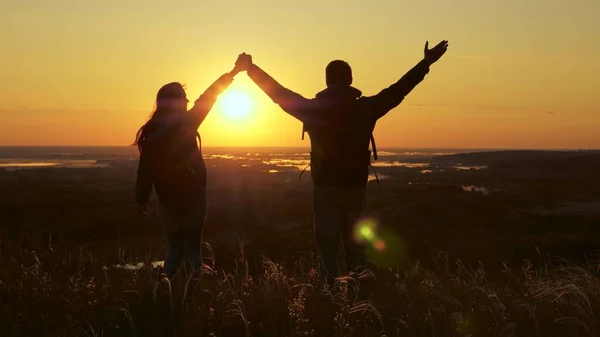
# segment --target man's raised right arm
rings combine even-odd
[[[404,99],[418,84],[422,82],[425,77],[429,72],[429,67],[445,54],[448,46],[448,42],[444,40],[430,50],[427,42],[425,45],[425,55],[424,59],[411,69],[394,84],[374,96],[366,97],[362,99],[375,120],[379,119],[385,115],[391,110],[398,106]]]
[[[252,63],[249,63],[246,68],[248,76],[277,104],[287,113],[299,120],[303,122],[310,122],[317,118],[319,114],[314,112],[319,111],[319,106],[314,99],[308,99],[297,93],[284,87],[258,66]]]

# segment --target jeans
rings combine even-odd
[[[360,219],[365,215],[366,207],[366,186],[362,187],[314,187],[313,188],[313,208],[315,237],[321,265],[321,275],[330,282],[340,275],[340,269],[338,265],[338,259],[341,239],[344,249],[347,271],[353,270],[359,266],[364,266],[365,260],[364,247],[354,239],[355,228]]]
[[[166,208],[159,200],[158,207],[158,215],[163,227],[166,239],[167,247],[167,252],[164,264],[164,268],[165,272],[170,279],[176,276],[183,260],[187,261],[190,267],[195,268],[201,266],[202,262],[202,254],[203,232],[208,206],[207,202],[206,189],[204,188],[197,202],[197,206],[192,208],[188,211],[183,213]]]

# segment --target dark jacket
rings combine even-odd
[[[252,66],[248,71],[249,76],[268,96],[286,112],[304,123],[305,129],[309,134],[311,143],[311,177],[315,186],[361,186],[367,184],[371,154],[369,145],[377,120],[399,105],[407,94],[424,79],[429,70],[429,64],[422,60],[397,82],[374,96],[364,97],[361,91],[351,86],[330,87],[318,93],[314,99],[308,99],[284,87],[256,65]]]
[[[223,75],[206,90],[195,102],[194,106],[189,111],[179,114],[173,114],[161,119],[151,120],[147,125],[148,130],[147,134],[142,140],[142,149],[139,160],[135,193],[135,202],[140,203],[148,203],[153,186],[161,203],[165,208],[179,211],[190,210],[201,195],[203,189],[206,185],[207,179],[206,167],[201,152],[201,138],[197,131],[198,128],[212,108],[218,96],[233,80],[233,75],[229,73]]]

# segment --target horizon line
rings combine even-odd
[[[578,147],[580,148],[568,147],[561,148],[555,147],[548,148],[540,147],[413,147],[391,146],[380,146],[379,150],[392,149],[415,150],[501,150],[505,151],[516,150],[532,150],[555,151],[567,150],[572,151],[586,151],[597,150],[599,149],[589,148]],[[116,147],[120,148],[135,147],[131,145],[64,145],[8,145],[0,144],[0,148],[31,148],[35,147],[42,148],[47,148],[51,147],[60,148],[71,148],[75,147],[86,148],[97,148]],[[219,148],[271,148],[302,149],[310,149],[310,146],[276,146],[259,145],[255,146],[241,145],[238,146],[234,145],[227,146],[209,145],[207,146],[202,146],[202,149]]]

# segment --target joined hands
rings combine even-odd
[[[244,53],[243,53],[238,56],[238,57],[236,61],[234,69],[233,68],[232,73],[236,74],[243,71],[247,71],[252,65],[252,56],[248,54]]]

